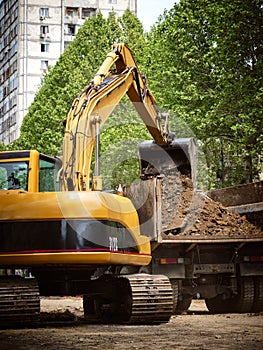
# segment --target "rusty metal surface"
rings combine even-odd
[[[249,213],[262,212],[263,210],[263,202],[257,202],[259,203],[254,203],[241,205],[235,206],[229,206],[228,209],[238,214],[245,214]]]
[[[256,182],[242,185],[241,185],[224,188],[221,189],[208,191],[208,196],[214,200],[219,202],[223,205],[227,207],[235,207],[241,205],[249,204],[253,204],[262,202],[263,196],[263,181]]]

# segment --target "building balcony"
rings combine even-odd
[[[64,34],[64,41],[67,42],[72,42],[74,40],[75,36],[70,34]]]

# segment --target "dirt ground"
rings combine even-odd
[[[143,350],[154,349],[168,350],[185,349],[247,349],[255,350],[263,348],[263,314],[231,314],[213,315],[209,314],[203,300],[194,300],[187,314],[173,316],[168,324],[131,326],[127,325],[93,325],[85,324],[81,321],[82,315],[82,300],[78,298],[63,298],[57,299],[45,298],[41,300],[42,318],[48,321],[52,320],[56,322],[65,319],[72,320],[67,325],[57,324],[50,325],[44,324],[40,328],[0,329],[0,350],[36,350],[40,349],[51,350],[65,349],[76,350],[80,349],[90,350],[94,349],[121,350],[128,350],[139,349]]]

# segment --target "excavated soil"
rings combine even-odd
[[[252,224],[243,216],[236,214],[225,208],[219,203],[214,201],[202,192],[194,190],[191,179],[186,176],[171,173],[165,175],[162,179],[162,215],[163,239],[179,239],[188,236],[201,238],[212,238],[229,237],[244,238],[263,236],[263,232],[257,227]]]
[[[51,321],[50,326],[46,323],[39,328],[28,327],[21,329],[0,329],[0,350],[36,350],[40,349],[51,350],[69,349],[74,350],[112,349],[121,350],[133,350],[137,349],[144,350],[154,349],[158,350],[197,349],[231,349],[261,350],[263,345],[263,314],[225,314],[215,315],[209,314],[202,300],[193,300],[188,314],[173,316],[168,324],[131,326],[127,325],[91,325],[80,322],[83,313],[81,298],[69,298],[57,299],[43,298],[41,302],[42,311],[49,314],[42,313],[42,318]]]

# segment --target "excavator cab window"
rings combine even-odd
[[[57,181],[57,175],[58,171],[61,166],[60,162],[57,159],[46,156],[47,155],[40,154],[39,173],[39,191],[42,192],[48,192],[59,191],[59,185]]]
[[[0,190],[13,190],[18,189],[27,191],[28,187],[28,162],[26,161],[17,161],[13,162],[1,162],[0,165]]]

